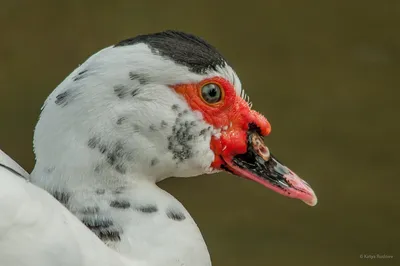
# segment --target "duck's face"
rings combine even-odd
[[[300,199],[312,206],[318,201],[310,186],[273,157],[262,139],[271,132],[271,126],[265,117],[253,110],[236,74],[216,49],[197,37],[179,32],[165,32],[141,36],[121,42],[114,47],[103,50],[84,63],[57,88],[48,99],[35,133],[35,145],[38,162],[44,161],[53,166],[60,163],[50,163],[56,158],[65,165],[72,161],[70,169],[79,169],[76,164],[82,164],[82,168],[91,165],[95,175],[115,176],[146,176],[158,180],[173,176],[189,176],[224,171],[255,181],[283,195]],[[57,150],[64,150],[62,155],[53,156]],[[81,158],[76,157],[78,153],[85,157]],[[57,130],[48,132],[49,127]]]
[[[271,126],[265,117],[259,113],[251,109],[251,104],[238,94],[234,84],[219,75],[214,77],[207,78],[198,83],[186,84],[178,84],[171,87],[179,94],[182,95],[192,109],[201,113],[203,118],[214,129],[209,145],[215,157],[210,166],[214,169],[227,171],[235,175],[255,181],[283,195],[294,198],[299,198],[309,205],[314,206],[317,202],[317,198],[309,185],[288,168],[280,163],[270,152],[264,143],[263,138],[271,132]]]

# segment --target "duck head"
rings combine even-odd
[[[102,50],[88,59],[64,80],[47,99],[35,132],[34,143],[37,162],[34,170],[35,176],[50,186],[68,183],[69,189],[84,185],[115,185],[141,179],[156,182],[172,176],[186,177],[225,171],[244,178],[252,180],[285,196],[300,199],[312,206],[317,203],[317,198],[309,185],[274,157],[264,142],[264,138],[270,134],[271,126],[264,116],[253,110],[237,75],[218,51],[204,40],[192,35],[175,31],[138,36]],[[51,180],[62,175],[65,182]]]

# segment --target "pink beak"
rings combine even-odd
[[[317,198],[312,188],[307,183],[288,168],[279,162],[269,151],[258,134],[254,132],[248,133],[247,152],[243,154],[239,154],[229,158],[223,158],[227,169],[234,174],[257,182],[271,189],[276,192],[289,197],[299,199],[311,206],[315,206],[317,203]]]

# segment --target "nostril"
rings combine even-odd
[[[267,148],[263,146],[260,148],[260,152],[265,155],[268,155],[269,153]]]

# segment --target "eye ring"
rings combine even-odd
[[[220,103],[223,100],[224,96],[224,92],[222,88],[218,83],[213,82],[210,82],[206,83],[200,87],[200,95],[203,101],[209,105],[212,105]]]

